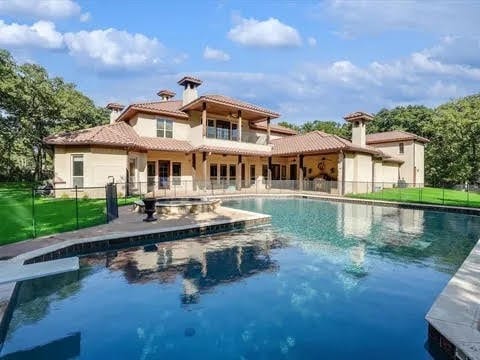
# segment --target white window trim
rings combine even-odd
[[[168,118],[158,117],[154,119],[156,119],[156,137],[161,138],[168,138],[166,137],[167,129],[167,122],[169,122],[172,124],[172,128],[171,133],[172,131],[172,137],[170,138],[174,138],[174,120]],[[159,128],[158,123],[160,120],[164,122],[163,132],[163,136],[158,136],[159,134]]]
[[[75,186],[74,181],[75,178],[82,178],[82,186],[77,187],[80,188],[84,188],[85,186],[85,158],[84,154],[80,154],[76,153],[78,154],[71,154],[71,180],[72,188],[76,187]],[[74,159],[76,156],[80,156],[82,159],[82,169],[83,175],[81,176],[74,176]]]

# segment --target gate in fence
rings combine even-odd
[[[106,185],[106,206],[107,222],[109,222],[117,218],[118,218],[118,212],[117,191],[117,187],[115,183],[110,183]]]

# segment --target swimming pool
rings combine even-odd
[[[426,333],[425,313],[474,245],[480,235],[480,218],[466,215],[299,199],[258,199],[224,201],[225,206],[271,214],[273,225],[229,234],[178,241],[84,257],[79,272],[24,282],[21,287],[0,359],[51,358],[111,359],[202,358],[229,359],[319,359],[432,359],[425,347]]]

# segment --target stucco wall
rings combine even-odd
[[[140,136],[153,137],[157,137],[157,123],[156,119],[160,119],[159,118],[171,120],[173,121],[173,138],[181,140],[190,140],[191,132],[191,124],[189,120],[185,120],[177,119],[166,116],[162,116],[146,114],[141,114],[141,113],[134,116],[129,122],[129,123],[133,128]]]
[[[395,183],[396,185],[398,182],[398,178],[399,164],[395,163],[383,162],[382,167],[382,176],[381,181],[383,182],[382,187],[393,187]]]
[[[114,177],[116,182],[125,182],[125,171],[127,167],[127,154],[126,150],[108,148],[90,147],[69,147],[55,146],[54,167],[55,175],[64,180],[66,184],[57,184],[58,187],[73,187],[72,174],[72,155],[83,155],[84,173],[84,187],[104,186],[108,181],[110,176]]]
[[[367,154],[353,153],[345,153],[345,165],[343,169],[344,173],[345,183],[344,193],[363,193],[372,191],[373,160],[371,155]]]
[[[423,186],[425,181],[424,178],[424,145],[421,143],[415,142],[415,155],[416,177],[416,184],[422,186]]]
[[[399,149],[399,144],[403,142],[394,142],[379,144],[371,144],[375,147],[389,155],[404,161],[404,162],[400,167],[400,180],[403,180],[409,184],[415,183],[418,185],[422,186],[424,182],[424,144],[412,141],[403,141],[404,145],[404,154],[400,154]],[[415,171],[416,171],[416,175],[414,176]]]

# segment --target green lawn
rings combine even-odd
[[[102,224],[106,222],[105,199],[85,199],[79,196],[78,203],[78,225],[77,221],[77,206],[74,198],[57,198],[36,196],[33,203],[31,188],[24,186],[10,186],[0,186],[0,245],[6,244],[35,237],[73,230],[86,227]],[[118,198],[119,206],[130,204],[138,198]]]
[[[363,194],[348,194],[349,197],[382,200],[405,202],[425,203],[432,204],[441,204],[455,206],[480,207],[480,195],[479,193],[445,189],[425,187],[426,188],[394,188],[381,190],[373,193]]]

